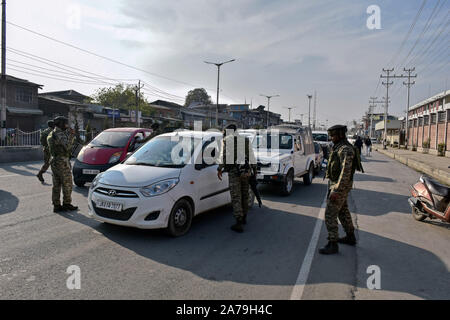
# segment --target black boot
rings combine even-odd
[[[345,237],[342,237],[338,239],[338,243],[340,243],[350,245],[352,246],[356,245],[356,238],[353,232],[352,233],[348,233]]]
[[[56,213],[64,212],[65,211],[61,205],[54,205],[54,207],[53,212]]]
[[[243,228],[243,224],[242,220],[237,220],[235,224],[231,226],[231,230],[236,231],[234,232],[242,233],[244,231]]]
[[[334,254],[338,253],[338,245],[336,241],[329,241],[326,246],[325,246],[319,250],[319,253],[322,254]]]
[[[63,207],[64,210],[69,211],[73,211],[78,210],[78,207],[74,206],[71,204],[64,204]]]
[[[40,172],[36,175],[38,179],[41,183],[44,183],[44,179],[42,173],[43,172]]]

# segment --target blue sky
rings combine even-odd
[[[156,76],[119,65],[56,43],[8,24],[8,47],[115,79],[143,79],[146,83],[146,93],[149,100],[158,99],[149,85],[183,98],[192,87],[206,87],[215,101],[216,68],[202,62],[236,58],[235,62],[223,66],[221,74],[221,102],[236,103],[252,101],[254,107],[267,102],[260,94],[280,94],[271,103],[271,110],[280,113],[287,120],[288,111],[286,107],[293,107],[292,118],[299,118],[299,113],[308,113],[307,95],[317,91],[317,119],[323,123],[327,120],[329,125],[359,119],[367,109],[370,96],[384,97],[385,89],[378,81],[382,67],[402,67],[401,63],[421,33],[429,16],[437,4],[433,22],[410,56],[416,64],[418,77],[411,91],[412,104],[444,89],[449,74],[448,25],[442,27],[448,21],[449,1],[428,0],[408,40],[392,65],[387,65],[399,48],[423,0],[385,1],[258,1],[254,0],[224,1],[215,0],[179,1],[132,0],[94,1],[45,0],[41,1],[17,0],[8,2],[7,20],[19,25],[161,76]],[[105,83],[85,84],[52,79],[23,68],[23,62],[42,67],[50,67],[8,51],[6,58],[16,60],[7,72],[45,85],[44,91],[74,89],[86,94],[91,94]],[[401,115],[406,106],[406,89],[397,78],[392,89],[391,113]],[[369,30],[365,24],[369,15],[365,12],[369,5],[378,5],[381,11],[381,30]],[[440,28],[444,31],[425,56],[421,56]]]

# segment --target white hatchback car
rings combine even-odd
[[[194,215],[231,203],[228,182],[228,175],[224,173],[221,181],[217,176],[217,159],[222,136],[221,132],[207,132],[181,131],[159,135],[152,139],[122,163],[96,176],[89,191],[88,202],[90,216],[97,220],[108,223],[145,229],[167,228],[168,232],[173,236],[180,236],[185,234],[190,228]],[[250,190],[249,208],[253,205],[254,195]]]

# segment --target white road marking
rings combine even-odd
[[[290,298],[292,300],[301,300],[303,295],[304,290],[307,280],[309,276],[310,270],[319,239],[322,225],[324,218],[325,211],[326,207],[326,194],[321,206],[321,207],[315,226],[309,245],[302,264],[295,284]]]

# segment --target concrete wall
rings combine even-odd
[[[32,161],[43,160],[43,156],[42,147],[6,147],[4,148],[0,148],[0,163],[11,163],[28,161]]]

